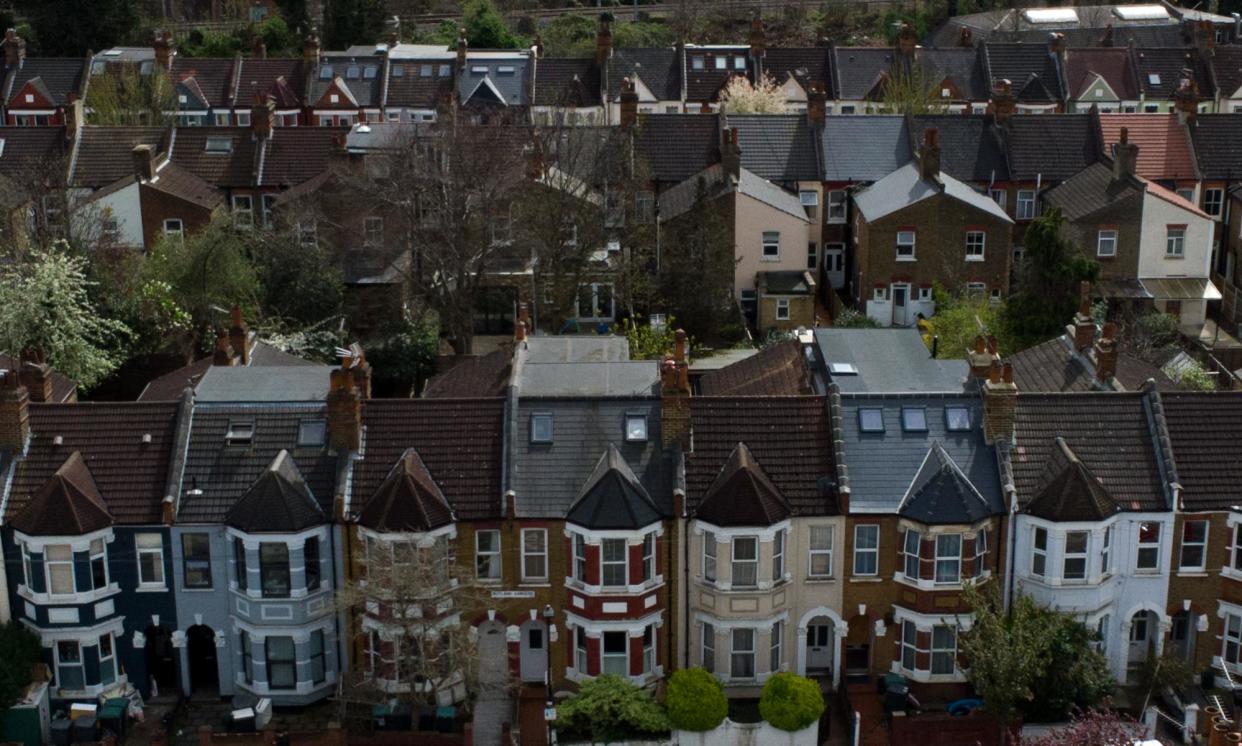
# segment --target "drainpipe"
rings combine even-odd
[[[1016,531],[1015,527],[1017,508],[1016,491],[1011,482],[1004,487],[1008,505],[1006,536],[1007,555],[1005,563],[1007,567],[1005,574],[1003,589],[1003,607],[1007,613],[1010,608],[1013,589],[1015,569],[1015,553]]]

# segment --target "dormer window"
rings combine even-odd
[[[500,66],[496,69],[499,75],[515,75],[515,68],[512,66]]]
[[[647,416],[640,413],[638,414],[627,414],[625,421],[625,437],[627,442],[644,442],[648,440],[648,433]]]
[[[361,68],[356,65],[351,65],[347,67],[346,76],[347,79],[354,80],[359,79],[361,74]]]
[[[330,65],[324,65],[320,68],[319,75],[319,80],[331,80],[333,76],[333,67]]]
[[[226,137],[208,137],[205,143],[205,151],[209,153],[230,153],[232,150],[232,138]]]
[[[326,421],[322,420],[312,420],[299,423],[298,447],[320,447],[324,445],[326,436]]]
[[[369,65],[364,70],[364,79],[373,79],[377,77],[378,67],[373,65]]]
[[[484,75],[488,72],[488,68],[485,66],[472,66],[471,73],[475,75]]]
[[[550,413],[536,413],[531,415],[531,427],[530,438],[532,443],[553,443],[553,415]]]
[[[867,408],[859,410],[859,426],[862,433],[881,433],[885,432],[882,410],[877,408]]]
[[[230,445],[238,445],[251,443],[254,435],[254,421],[233,421],[229,423],[228,429],[225,435],[226,442]]]
[[[970,413],[968,408],[964,407],[946,407],[945,411],[946,425],[946,429],[951,432],[969,431],[970,427]]]
[[[908,407],[902,409],[902,420],[903,430],[909,432],[927,432],[926,410],[922,408]]]

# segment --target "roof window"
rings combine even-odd
[[[438,77],[451,77],[451,66],[448,64],[440,64],[438,71]]]
[[[398,64],[393,64],[391,67],[391,73],[392,77],[396,78],[400,78],[404,77],[405,71],[404,65]]]
[[[298,447],[319,447],[323,446],[326,440],[327,425],[325,420],[310,420],[299,423],[298,442]]]
[[[534,413],[531,417],[531,426],[530,439],[532,443],[553,443],[553,414],[544,412],[546,413]]]
[[[207,137],[205,144],[205,151],[209,153],[230,153],[232,150],[232,138],[228,137]]]
[[[853,363],[839,362],[836,362],[828,364],[830,375],[858,375],[858,369]]]
[[[322,65],[319,72],[319,80],[328,80],[332,79],[333,75],[333,67],[330,65]]]
[[[377,77],[377,66],[373,65],[369,65],[365,67],[363,75],[365,79],[373,79]]]
[[[347,66],[346,77],[348,79],[355,80],[360,78],[361,74],[361,70],[360,66],[354,65]]]
[[[1031,8],[1022,11],[1022,14],[1029,23],[1036,24],[1076,24],[1080,21],[1074,8]]]
[[[627,442],[644,442],[648,440],[648,423],[646,414],[642,413],[628,413],[625,419],[625,438]]]
[[[420,77],[432,77],[433,73],[433,64],[422,64],[420,67]]]
[[[245,420],[243,421],[230,421],[225,436],[226,443],[230,445],[241,445],[250,444],[253,439],[255,428],[253,420]]]
[[[883,433],[885,430],[883,420],[883,413],[881,409],[877,408],[864,408],[859,410],[859,426],[862,433]]]
[[[968,408],[964,407],[951,406],[945,408],[946,426],[947,430],[953,432],[968,431],[970,428],[970,413]]]
[[[497,69],[498,74],[503,75],[511,75],[515,74],[515,67],[511,66],[499,66]]]
[[[902,410],[902,426],[904,431],[909,432],[927,432],[926,409],[919,407],[904,407]]]
[[[1148,73],[1148,80],[1149,84],[1154,85],[1161,85],[1161,76],[1157,73]]]
[[[471,73],[477,75],[487,74],[488,70],[487,66],[481,65],[471,66]]]

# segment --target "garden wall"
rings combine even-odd
[[[711,731],[699,732],[675,730],[673,734],[673,741],[680,746],[818,746],[818,721],[798,732],[782,731],[765,722],[755,723],[736,723],[726,718],[721,725]]]

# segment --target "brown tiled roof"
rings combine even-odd
[[[253,186],[255,178],[256,161],[255,154],[256,142],[249,127],[182,127],[177,130],[172,152],[172,161],[216,187],[221,188]],[[228,138],[231,142],[231,150],[227,152],[208,152],[205,147],[209,138]]]
[[[1117,497],[1122,511],[1167,510],[1167,499],[1158,464],[1145,393],[1108,392],[1104,393],[1019,394],[1015,425],[1016,441],[1011,453],[1013,477],[1020,503],[1026,505],[1046,487],[1048,464],[1057,449],[1057,438],[1061,437],[1106,490]]]
[[[345,130],[315,127],[303,128],[278,127],[273,129],[271,137],[267,139],[263,156],[260,185],[288,187],[303,183],[327,171],[337,148],[335,139],[343,135]]]
[[[60,403],[71,402],[76,398],[77,382],[54,369],[51,371],[52,383],[52,403]],[[20,368],[21,363],[18,358],[0,351],[0,369],[9,370],[16,370]]]
[[[687,455],[686,472],[687,507],[692,512],[696,510],[739,443],[744,443],[763,468],[764,473],[787,502],[795,515],[830,515],[838,513],[835,492],[826,482],[836,476],[831,450],[830,426],[825,397],[818,396],[792,397],[693,397],[690,402],[693,433],[693,451]]]
[[[16,465],[6,514],[10,519],[18,514],[74,452],[80,452],[110,513],[118,524],[152,524],[160,521],[177,425],[178,402],[143,403],[118,402],[114,403],[30,404],[32,438],[27,453]],[[145,435],[150,435],[150,443],[143,442]]]
[[[61,127],[0,127],[0,140],[4,144],[0,152],[0,171],[11,177],[20,178],[24,176],[23,171],[41,171],[66,154],[65,128]]]
[[[80,536],[112,525],[113,521],[89,469],[79,452],[74,451],[9,523],[16,529],[30,536]]]
[[[698,382],[701,396],[788,396],[807,395],[813,393],[807,369],[802,357],[802,345],[796,340],[788,340],[764,349],[748,358],[703,375]]]
[[[364,402],[363,421],[366,428],[365,457],[354,463],[351,504],[355,510],[376,492],[407,449],[415,448],[460,521],[500,517],[504,399],[374,399]]]
[[[453,522],[453,514],[440,488],[415,449],[411,448],[406,450],[375,493],[367,498],[359,514],[358,521],[363,527],[382,532],[426,532]]]
[[[1044,485],[1026,507],[1026,513],[1046,520],[1064,522],[1097,522],[1112,516],[1120,510],[1115,499],[1061,437],[1056,437],[1054,448],[1047,465]]]
[[[204,180],[174,163],[170,162],[158,170],[158,178],[154,181],[145,182],[146,186],[176,197],[210,210],[224,202],[224,194]]]
[[[1158,114],[1142,113],[1114,114],[1100,113],[1102,135],[1106,152],[1111,152],[1112,146],[1120,140],[1120,130],[1126,127],[1129,141],[1138,146],[1136,173],[1142,177],[1159,180],[1194,180],[1198,178],[1187,131],[1178,121],[1176,114]]]
[[[289,59],[273,58],[259,59],[245,58],[241,63],[236,98],[239,105],[247,105],[254,101],[256,94],[265,97],[269,94],[275,95],[277,107],[282,109],[301,107],[305,84],[303,60],[296,58]]]
[[[787,518],[791,512],[789,505],[767,476],[744,443],[739,442],[704,495],[693,515],[697,518],[719,526],[768,526]]]
[[[266,469],[229,509],[224,518],[226,524],[247,533],[270,532],[289,533],[301,531],[326,522],[325,514],[310,491],[291,454],[286,450],[281,450]]]
[[[1006,360],[1013,364],[1014,380],[1021,392],[1064,392],[1093,390],[1093,372],[1088,370],[1083,361],[1073,354],[1063,338],[1057,337],[1008,356]]]
[[[1070,97],[1083,100],[1086,90],[1099,76],[1121,100],[1137,100],[1141,94],[1136,77],[1137,75],[1129,49],[1125,47],[1089,47],[1069,49],[1065,71]]]
[[[137,144],[149,144],[162,153],[167,147],[169,130],[163,127],[85,126],[80,133],[70,180],[71,185],[95,189],[106,186],[125,176],[132,174],[134,169],[132,151]]]
[[[456,66],[455,61],[441,60],[421,61],[417,59],[404,59],[399,61],[390,59],[387,97],[386,102],[388,106],[435,108],[442,102],[448,100],[453,94],[453,76],[439,76],[439,68],[443,65],[449,65],[450,69]],[[431,65],[433,76],[423,76],[420,71],[423,65]],[[396,67],[401,67],[403,72],[400,76],[393,74]]]
[[[422,395],[426,398],[494,397],[503,395],[508,387],[512,371],[513,344],[504,344],[500,348],[485,355],[465,358],[448,370],[430,379]]]
[[[1238,447],[1242,439],[1242,392],[1201,393],[1180,392],[1161,394],[1179,482],[1182,486],[1181,501],[1187,511],[1224,510],[1242,503],[1242,461],[1238,457]]]
[[[174,83],[181,82],[188,77],[192,77],[200,90],[206,97],[206,103],[211,107],[233,107],[232,89],[236,60],[232,58],[188,58],[179,56],[174,58],[171,73],[171,79]]]

